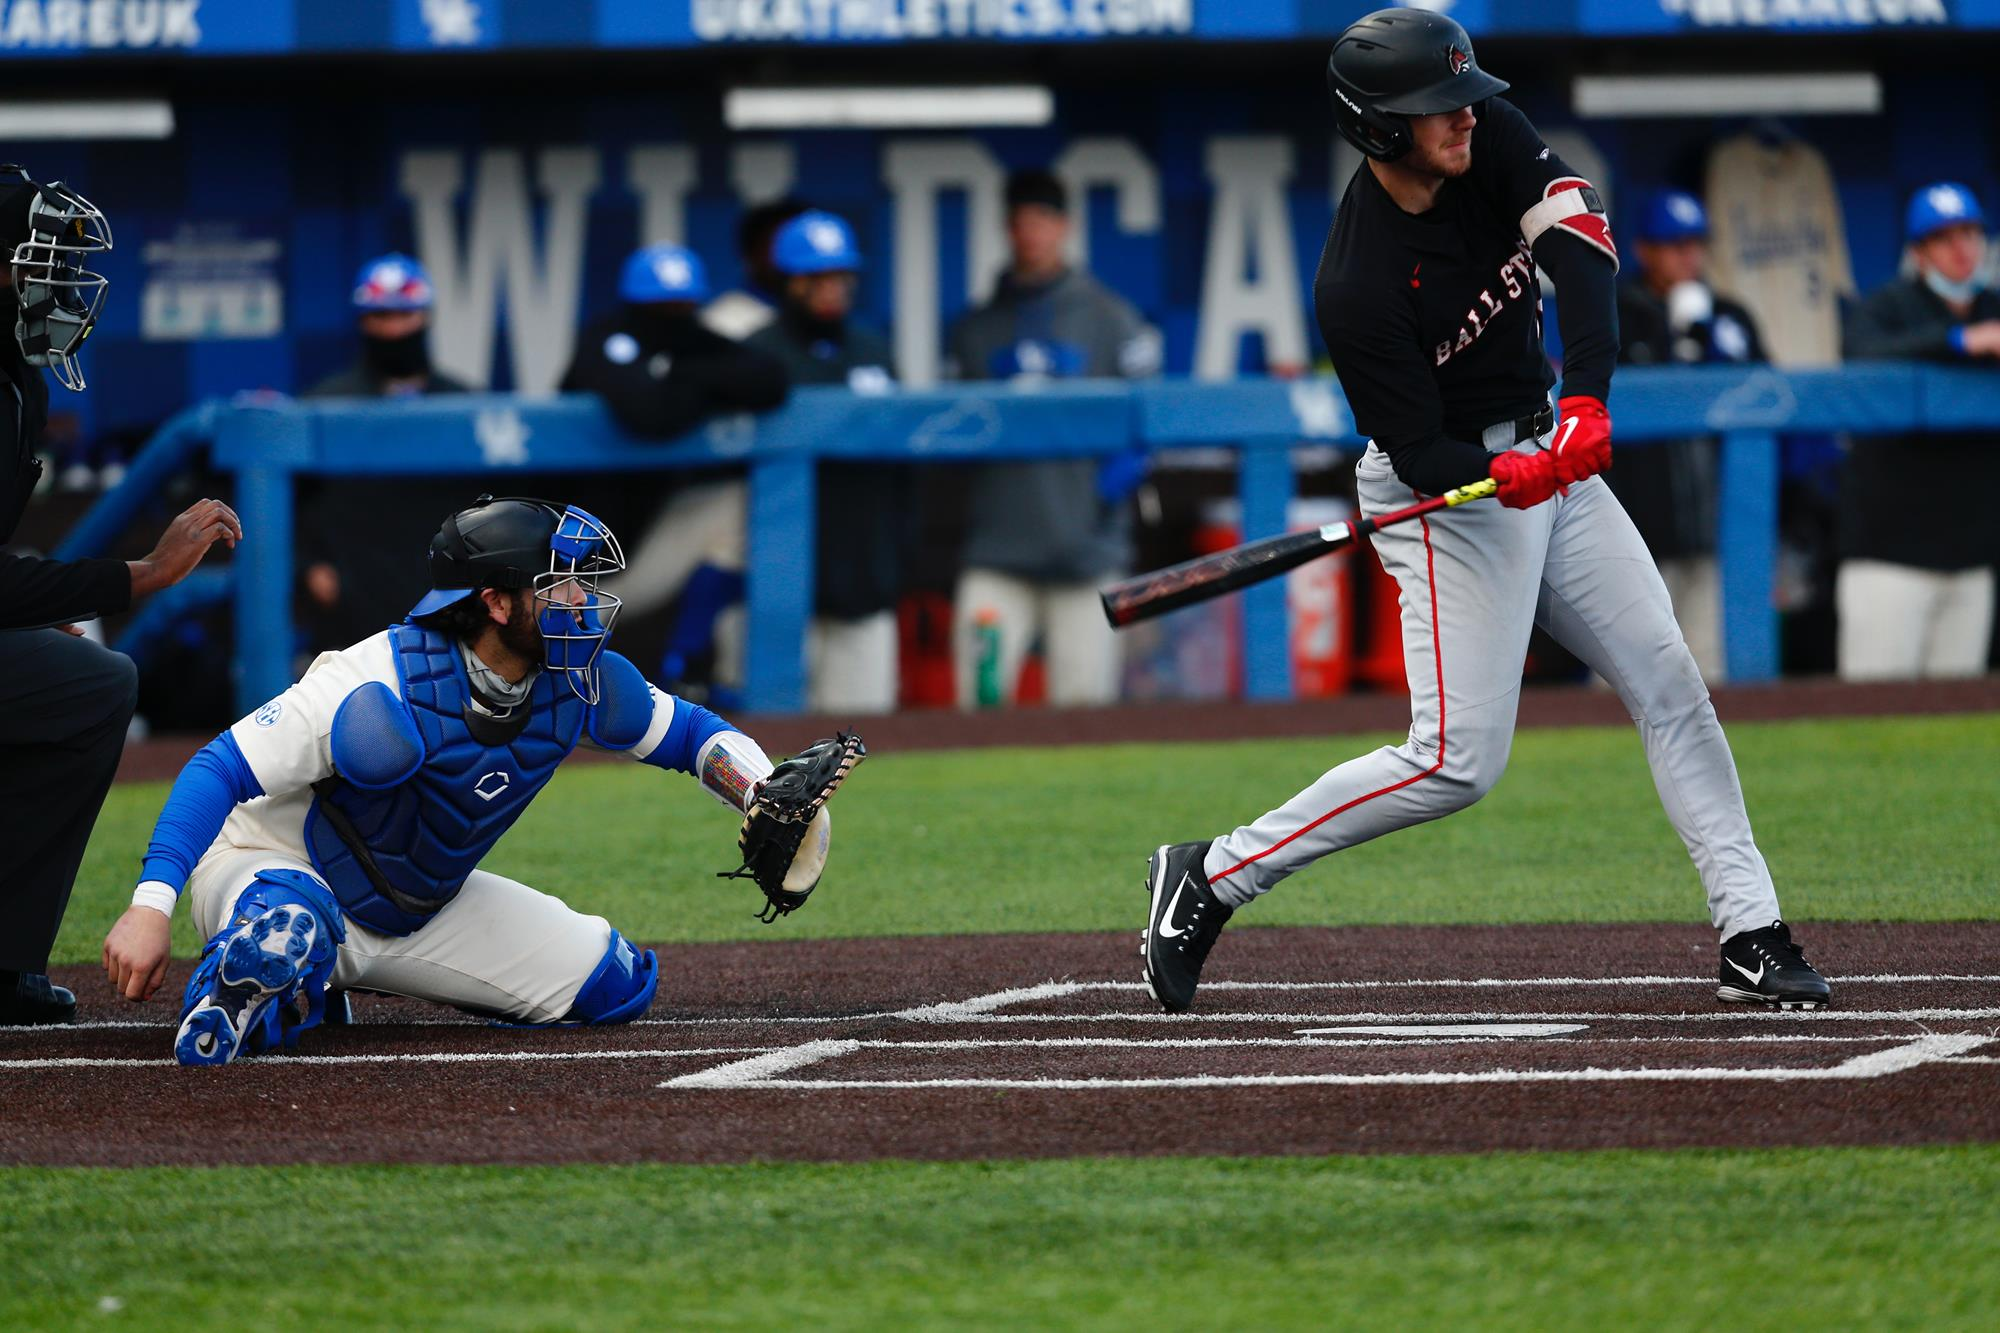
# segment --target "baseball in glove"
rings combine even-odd
[[[767,897],[767,906],[758,918],[768,923],[801,907],[822,876],[830,840],[830,817],[824,806],[868,750],[854,732],[842,732],[830,739],[821,740],[778,765],[755,790],[741,827],[738,842],[743,864],[736,870],[717,874],[721,878],[752,878]]]

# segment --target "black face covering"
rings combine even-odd
[[[428,328],[421,328],[413,332],[396,338],[363,337],[364,361],[370,370],[382,379],[407,379],[427,374],[430,369],[427,340]]]
[[[697,308],[690,302],[645,302],[625,304],[623,322],[626,330],[647,347],[677,350],[685,341],[689,331],[697,326]]]
[[[846,319],[827,320],[816,317],[804,305],[788,297],[781,308],[781,317],[785,325],[800,341],[809,345],[821,342],[839,344],[844,341]]]

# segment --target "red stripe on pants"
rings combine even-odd
[[[1381,796],[1397,791],[1438,773],[1444,764],[1446,752],[1445,721],[1445,699],[1434,558],[1428,519],[1422,517],[1421,524],[1426,555],[1426,568],[1432,616],[1431,620],[1439,718],[1439,727],[1436,760],[1427,770],[1347,802],[1308,823],[1263,851],[1244,859],[1208,880],[1213,884],[1262,859],[1342,813]]]

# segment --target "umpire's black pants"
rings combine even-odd
[[[89,836],[113,777],[136,701],[137,675],[132,659],[84,639],[51,629],[0,631],[0,971],[44,972]]]

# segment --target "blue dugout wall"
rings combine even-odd
[[[1127,449],[1211,445],[1236,448],[1246,538],[1281,532],[1293,484],[1289,451],[1303,439],[1360,447],[1335,384],[1323,380],[1230,384],[1082,382],[1027,390],[982,385],[952,391],[859,396],[837,389],[804,389],[786,408],[751,422],[735,419],[663,449],[636,446],[590,400],[436,399],[405,406],[268,404],[219,408],[162,443],[163,451],[184,450],[189,429],[212,435],[216,463],[234,474],[247,543],[237,565],[238,703],[244,713],[290,684],[293,485],[299,475],[477,475],[500,490],[495,474],[534,470],[577,474],[742,465],[750,478],[748,705],[756,710],[795,711],[804,702],[804,643],[813,585],[814,468],[820,458],[929,462],[1113,454]],[[1778,664],[1775,576],[1779,433],[1845,428],[1865,433],[2000,428],[2000,384],[1978,372],[1872,365],[1790,375],[1736,368],[1640,369],[1621,376],[1617,430],[1621,448],[1708,431],[1723,437],[1720,558],[1729,678],[1744,683],[1774,679]],[[1242,626],[1247,695],[1277,700],[1291,694],[1282,580],[1247,590]]]

